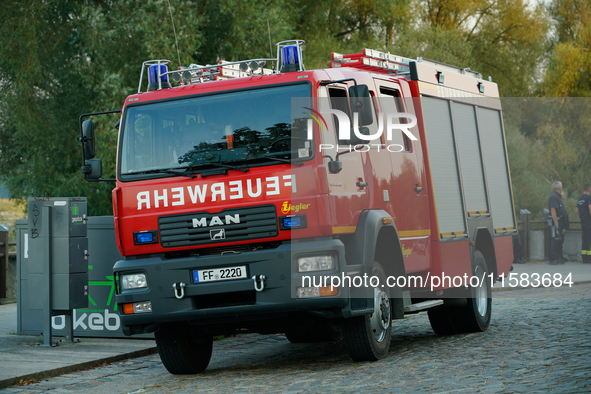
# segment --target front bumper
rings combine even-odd
[[[330,240],[287,243],[274,249],[210,256],[169,259],[158,257],[118,261],[114,267],[115,278],[127,273],[146,273],[148,288],[122,291],[117,283],[117,305],[146,301],[152,302],[152,312],[133,314],[120,314],[123,326],[147,327],[167,322],[187,321],[203,325],[245,321],[264,316],[278,317],[294,312],[310,311],[320,313],[327,310],[338,310],[348,307],[350,296],[348,287],[340,288],[338,295],[315,298],[297,299],[295,290],[302,285],[302,276],[318,277],[345,273],[362,269],[358,266],[346,266],[344,246],[341,240]],[[247,278],[216,282],[193,283],[192,270],[230,267],[247,266]],[[330,253],[337,258],[334,270],[303,273],[297,273],[297,258],[302,256],[325,255]],[[263,291],[256,291],[255,286],[260,289],[261,284],[251,278],[265,276]],[[179,292],[172,285],[184,283],[182,298],[178,298]]]

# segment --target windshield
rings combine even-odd
[[[127,107],[120,153],[120,172],[122,179],[126,177],[136,179],[138,175],[155,174],[170,175],[175,173],[169,170],[179,168],[210,168],[225,163],[238,164],[242,162],[254,166],[293,160],[304,160],[313,155],[311,142],[307,138],[307,119],[305,106],[309,106],[310,99],[293,101],[292,98],[309,98],[311,89],[307,83],[234,92]]]

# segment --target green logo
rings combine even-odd
[[[105,277],[106,281],[89,281],[89,286],[93,287],[94,286],[103,286],[109,288],[108,296],[105,304],[100,306],[110,307],[112,302],[115,291],[115,283],[112,275]],[[89,302],[90,306],[98,306],[96,301],[90,296],[90,292],[94,294],[97,291],[89,291]],[[117,311],[118,307],[117,303],[115,302],[113,307],[113,311]],[[93,269],[90,267],[89,265],[89,269]]]
[[[79,209],[78,205],[74,204],[72,207],[72,215],[76,215],[75,216],[79,215]]]

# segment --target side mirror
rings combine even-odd
[[[87,180],[99,180],[102,176],[102,164],[101,159],[90,159],[85,161],[85,165],[81,168],[82,172]]]
[[[84,157],[86,160],[93,159],[95,155],[94,125],[92,120],[87,120],[82,123],[82,138],[81,140],[83,152]]]
[[[353,112],[359,112],[359,126],[363,126],[368,125],[373,123],[373,109],[372,100],[369,91],[368,86],[363,84],[358,85],[349,87],[349,95],[351,99],[351,107]]]
[[[341,161],[335,160],[331,160],[333,161],[328,162],[328,167],[329,173],[334,174],[341,172],[343,168],[343,165]]]

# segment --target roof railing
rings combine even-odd
[[[362,53],[348,54],[342,54],[333,52],[331,56],[332,60],[329,64],[331,68],[349,67],[353,67],[369,71],[392,74],[402,74],[410,72],[410,63],[415,62],[431,66],[436,68],[441,71],[447,71],[473,77],[477,79],[482,79],[482,74],[478,72],[470,70],[470,68],[463,68],[420,57],[415,60],[391,54],[388,52],[383,52],[365,48]]]

